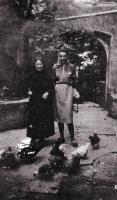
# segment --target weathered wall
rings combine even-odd
[[[117,84],[116,74],[117,72],[116,64],[117,58],[117,35],[116,18],[116,14],[110,14],[106,16],[95,16],[82,19],[73,20],[69,22],[62,22],[62,24],[65,28],[67,25],[68,29],[70,25],[74,30],[83,29],[81,28],[86,29],[93,32],[96,31],[107,33],[111,35],[112,36],[111,47],[111,54],[110,67],[109,71],[110,77],[109,82],[110,80],[110,88],[116,88]]]
[[[16,73],[17,78],[22,81],[23,71],[24,65],[26,64],[25,55],[26,54],[24,46],[24,35],[28,37],[29,36],[34,36],[40,29],[40,27],[44,27],[42,29],[49,34],[50,33],[60,34],[68,29],[73,29],[77,30],[82,29],[86,29],[93,32],[96,31],[107,33],[112,36],[111,49],[111,56],[109,72],[109,87],[112,89],[117,87],[117,81],[116,77],[117,71],[116,67],[117,51],[117,30],[116,23],[117,19],[116,14],[109,14],[105,15],[82,18],[74,20],[68,21],[54,22],[50,24],[42,23],[38,21],[27,20],[19,19],[13,12],[9,10],[8,4],[8,0],[0,0],[0,7],[1,5],[0,14],[1,18],[0,19],[0,58],[1,56],[0,63],[1,68],[0,72],[5,78],[6,82],[8,76],[12,83],[14,79],[13,73]],[[85,13],[96,12],[103,8],[95,7],[93,9],[89,7],[85,7],[81,9],[80,7],[75,5],[72,1],[61,1],[56,0],[58,4],[58,10],[57,17],[61,17],[70,15],[81,14]],[[19,75],[19,70],[20,72],[20,78]],[[14,61],[14,68],[13,66]]]
[[[58,35],[71,29],[77,30],[84,29],[92,32],[97,31],[107,33],[111,36],[111,51],[110,62],[108,70],[108,79],[107,90],[113,92],[117,92],[116,87],[117,89],[117,69],[116,65],[117,59],[117,25],[116,27],[117,18],[116,14],[110,14],[77,19],[69,21],[57,21],[49,23],[34,20],[19,19],[13,11],[9,10],[8,0],[0,0],[0,79],[2,80],[0,84],[5,83],[9,86],[17,91],[13,98],[17,97],[22,98],[24,93],[22,93],[23,86],[24,82],[24,72],[25,67],[30,66],[30,61],[26,57],[26,50],[25,41],[26,37],[33,36],[41,30],[48,34],[56,34]],[[104,11],[108,9],[104,7],[80,7],[73,4],[73,1],[69,0],[56,0],[58,7],[57,17],[62,17],[94,12]],[[17,117],[17,123],[21,124],[22,119],[23,115],[19,108],[20,121],[19,123]],[[15,127],[8,124],[8,129]],[[7,125],[2,126],[7,129]],[[115,9],[115,6],[109,9]],[[2,123],[4,121],[1,116]],[[10,113],[8,118],[11,118]],[[6,119],[5,120],[5,124],[7,124]],[[7,112],[5,110],[6,114],[7,116]]]

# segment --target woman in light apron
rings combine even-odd
[[[59,139],[61,143],[63,143],[65,142],[64,135],[64,124],[65,122],[68,126],[68,128],[71,138],[71,142],[72,146],[77,147],[78,145],[74,137],[74,133],[73,116],[73,93],[75,78],[75,69],[74,65],[69,62],[67,52],[62,50],[61,50],[58,55],[58,61],[55,65],[54,63],[53,69],[55,78],[55,104],[54,109],[55,119],[58,123],[59,130],[60,134],[60,138]]]

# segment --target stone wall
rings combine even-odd
[[[109,54],[108,57],[107,75],[106,78],[107,78],[106,83],[106,89],[107,97],[106,101],[109,112],[112,117],[116,118],[117,116],[117,106],[116,99],[114,98],[117,91],[117,65],[116,67],[117,59],[117,30],[116,23],[117,19],[116,17],[116,13],[114,14],[110,14],[106,15],[96,16],[73,20],[66,22],[61,22],[63,27],[65,27],[69,28],[70,27],[75,30],[82,29],[87,29],[88,31],[95,32],[95,31],[104,33],[110,35],[111,39],[110,45],[109,42],[106,43],[108,51],[107,53]],[[106,35],[105,36],[106,38]]]

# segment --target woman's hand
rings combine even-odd
[[[76,99],[79,99],[80,97],[80,95],[78,91],[74,88],[74,94],[73,94]]]
[[[47,92],[45,92],[42,96],[42,98],[46,100],[48,97],[49,93]]]
[[[31,96],[32,95],[32,91],[30,90],[28,90],[28,95]]]

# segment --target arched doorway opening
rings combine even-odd
[[[76,68],[77,80],[77,87],[80,93],[80,102],[82,102],[91,101],[99,104],[103,106],[105,102],[105,95],[107,85],[106,81],[107,77],[107,73],[108,57],[106,50],[101,41],[93,34],[87,31],[70,31],[61,35],[62,41],[69,46],[72,50],[70,54],[70,61],[75,64]]]
[[[40,32],[33,36],[28,38],[28,43],[26,52],[28,52],[28,58],[31,58],[33,54],[35,56],[39,54],[43,56],[49,73],[52,74],[52,68],[53,64],[57,61],[57,54],[61,47],[67,48],[69,51],[69,56],[70,62],[74,64],[76,68],[76,77],[77,87],[80,93],[80,102],[92,101],[101,105],[102,106],[104,105],[107,94],[109,79],[109,61],[110,43],[111,35],[99,32],[92,32],[81,30],[75,31],[77,30],[71,30],[57,34],[41,34]]]

